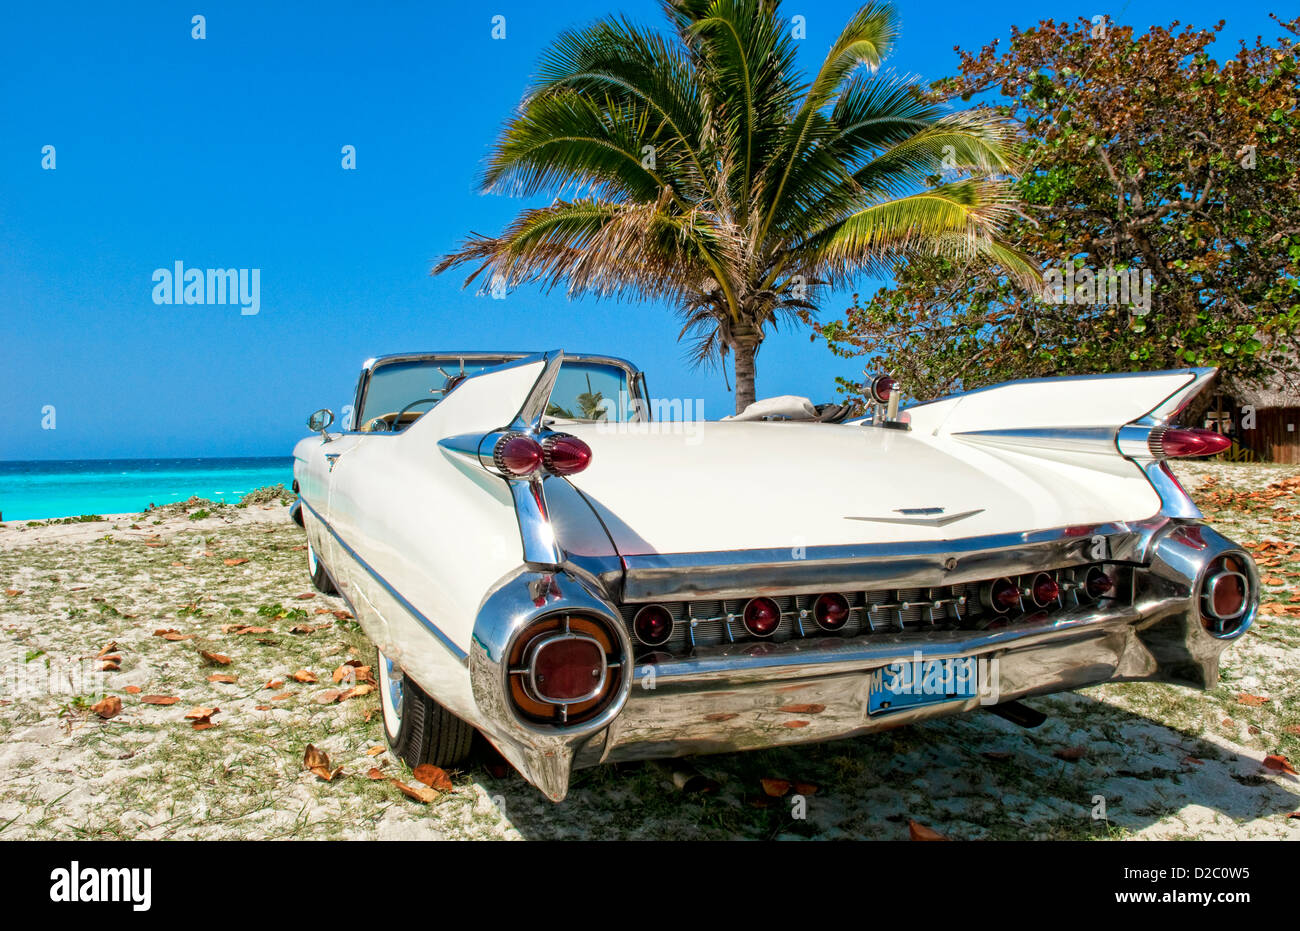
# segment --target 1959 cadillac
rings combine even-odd
[[[1217,683],[1219,653],[1252,624],[1260,581],[1250,555],[1209,527],[1170,471],[1167,458],[1216,452],[1227,443],[1217,433],[1175,426],[1177,416],[1215,373],[1202,369],[1013,382],[898,409],[896,385],[878,378],[872,416],[844,423],[805,402],[776,417],[688,423],[651,419],[645,378],[619,358],[549,353],[406,353],[366,362],[355,394],[355,429],[329,433],[333,413],[318,411],[295,449],[295,516],[307,532],[309,569],[318,588],[341,593],[378,649],[383,724],[390,744],[407,762],[449,765],[465,758],[477,729],[533,784],[555,801],[566,796],[572,770],[611,761],[719,752],[847,737],[984,706],[1010,717],[1032,713],[1015,700],[1107,681],[1144,680],[1207,688]]]

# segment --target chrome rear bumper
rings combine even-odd
[[[852,638],[832,637],[700,647],[687,657],[638,666],[607,714],[572,729],[541,727],[518,720],[502,692],[502,659],[514,634],[546,614],[568,610],[595,611],[617,622],[618,616],[590,576],[523,572],[502,584],[483,604],[469,661],[474,697],[486,720],[484,731],[521,772],[555,801],[565,797],[571,770],[604,762],[723,752],[850,737],[1024,697],[1068,690],[1108,681],[1156,681],[1207,689],[1217,683],[1219,653],[1250,626],[1258,606],[1259,579],[1253,562],[1240,548],[1208,527],[1172,521],[1153,534],[1135,566],[1132,603],[1105,602],[992,631],[923,631]],[[974,657],[985,671],[980,695],[872,714],[867,703],[873,677],[895,662]],[[1250,606],[1231,636],[1212,635],[1201,623],[1199,604],[1202,573],[1223,553],[1241,554],[1251,580]]]

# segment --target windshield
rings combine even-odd
[[[376,418],[395,413],[412,404],[409,414],[414,416],[427,412],[442,398],[448,379],[456,376],[463,370],[459,360],[445,359],[441,360],[418,360],[387,363],[374,369],[365,391],[364,408],[358,420],[363,430],[375,428],[370,422]],[[500,364],[500,360],[464,362],[463,371],[467,376],[476,374],[493,365]]]
[[[449,379],[474,375],[505,362],[506,358],[463,360],[452,357],[387,362],[374,367],[364,392],[363,408],[357,421],[361,430],[370,432],[400,429],[431,409],[443,398]],[[610,363],[564,360],[545,413],[548,417],[581,421],[627,422],[638,419],[638,407],[633,402],[639,389],[626,369]],[[395,416],[409,406],[409,410],[400,419]]]
[[[564,361],[546,409],[547,416],[572,420],[613,422],[622,423],[637,419],[635,406],[631,403],[636,394],[629,384],[629,373],[620,367],[602,363],[572,362]]]

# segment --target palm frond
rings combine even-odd
[[[1011,213],[1013,202],[1009,185],[999,180],[966,180],[866,206],[810,236],[791,249],[798,267],[818,270],[833,280],[846,280],[859,272],[886,274],[899,257],[926,252],[953,254],[992,254],[989,248],[997,232]]]

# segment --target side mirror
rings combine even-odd
[[[331,410],[323,408],[310,415],[307,422],[308,429],[314,432],[319,432],[328,439],[326,429],[334,422],[334,416]]]

